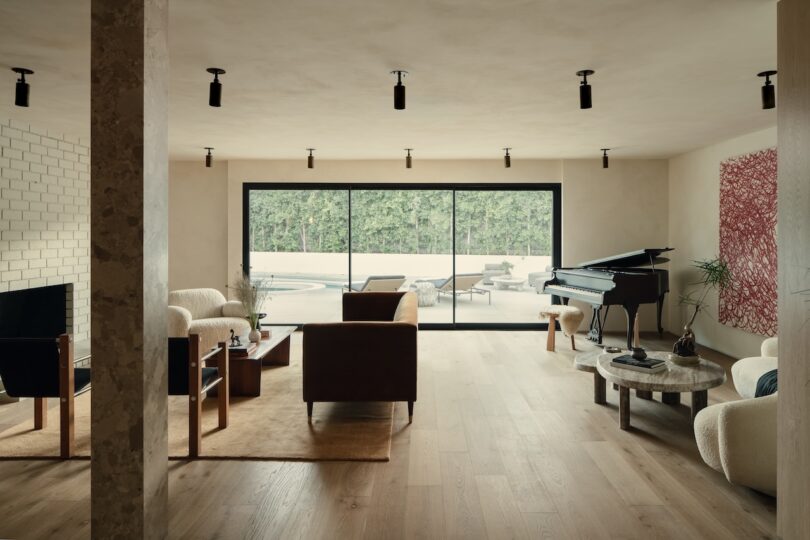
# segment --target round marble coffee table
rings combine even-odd
[[[614,367],[610,363],[613,358],[627,353],[621,353],[603,353],[598,356],[596,367],[599,374],[608,382],[618,385],[620,396],[620,427],[625,430],[630,427],[630,389],[636,389],[638,397],[651,399],[653,391],[662,392],[662,402],[668,404],[679,404],[681,392],[692,392],[692,421],[698,412],[707,406],[708,389],[721,385],[727,380],[724,368],[701,357],[699,364],[692,366],[680,366],[667,361],[667,369],[656,373],[644,373],[632,370]],[[661,351],[646,351],[649,358],[668,360],[669,353]]]

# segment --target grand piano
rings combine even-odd
[[[659,255],[674,248],[647,248],[601,259],[585,262],[574,268],[555,268],[551,280],[544,282],[542,292],[561,298],[564,304],[573,299],[585,302],[591,305],[593,310],[588,339],[602,344],[603,326],[611,305],[622,305],[627,316],[627,344],[628,350],[632,345],[633,329],[636,315],[640,304],[657,303],[657,326],[659,335],[663,334],[661,320],[664,297],[669,290],[668,281],[668,271],[655,266],[669,261]]]

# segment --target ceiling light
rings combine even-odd
[[[510,168],[511,166],[511,157],[508,151],[512,148],[506,147],[508,148],[504,148],[505,152],[504,160],[504,164],[505,168]]]
[[[21,107],[29,107],[29,94],[30,86],[25,80],[25,75],[31,75],[34,73],[31,69],[16,67],[12,67],[12,71],[19,74],[20,77],[16,83],[15,94],[15,105]]]
[[[588,109],[592,108],[592,101],[591,86],[588,84],[587,77],[595,73],[593,70],[587,69],[585,70],[577,71],[575,75],[582,77],[582,80],[579,88],[580,98],[580,109]]]
[[[213,107],[221,107],[222,84],[219,81],[218,76],[226,73],[224,69],[212,67],[205,70],[214,75],[214,80],[210,83],[209,96],[209,105]]]
[[[314,157],[312,153],[315,149],[313,148],[308,148],[306,149],[309,153],[307,161],[307,165],[309,169],[313,169],[314,167]]]
[[[407,152],[406,159],[406,168],[408,168],[408,169],[412,168],[412,158],[410,152],[414,149],[410,148],[404,148]]]
[[[406,87],[402,83],[402,76],[409,73],[407,71],[399,70],[395,70],[390,73],[397,74],[397,83],[394,88],[394,108],[397,110],[404,110],[406,107]]]
[[[209,168],[212,167],[213,157],[211,151],[215,148],[211,147],[206,147],[204,148],[208,151],[206,156],[205,157],[205,166]]]
[[[775,88],[769,78],[777,74],[777,70],[769,70],[758,73],[758,77],[765,77],[765,84],[761,87],[762,109],[771,109],[775,108]]]
[[[609,159],[607,154],[608,150],[611,150],[608,148],[604,148],[600,150],[603,152],[602,161],[602,165],[605,169],[609,167]]]

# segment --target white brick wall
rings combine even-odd
[[[88,339],[90,334],[90,215],[89,186],[90,174],[89,145],[87,141],[58,134],[12,120],[0,119],[0,292],[67,283],[74,283],[73,325],[76,342]]]

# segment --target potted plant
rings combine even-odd
[[[707,308],[706,298],[710,291],[716,291],[720,292],[732,284],[732,275],[727,263],[718,257],[709,260],[693,261],[692,267],[698,268],[700,279],[692,284],[695,288],[679,296],[680,303],[693,309],[691,316],[684,327],[684,334],[674,343],[671,359],[677,363],[696,363],[700,360],[696,351],[694,334],[691,328],[699,313]]]
[[[237,300],[241,302],[245,310],[246,317],[250,324],[251,330],[248,337],[251,342],[256,343],[261,340],[261,332],[259,320],[266,315],[260,312],[260,311],[265,302],[270,299],[270,286],[273,280],[259,279],[251,279],[249,275],[239,270],[236,275],[233,288],[235,291]]]
[[[513,264],[508,261],[504,260],[501,264],[501,266],[505,274],[506,275],[511,276],[511,271],[513,267],[514,269],[514,264]]]

